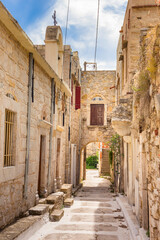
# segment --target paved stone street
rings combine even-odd
[[[87,171],[87,179],[84,183],[83,188],[78,192],[74,205],[70,208],[65,209],[65,214],[60,222],[49,222],[47,223],[33,235],[28,239],[31,240],[76,240],[116,240],[129,240],[129,232],[127,228],[126,223],[124,219],[121,211],[117,203],[113,193],[111,193],[109,189],[110,183],[108,180],[98,177],[98,171],[92,170]]]

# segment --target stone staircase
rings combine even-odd
[[[49,220],[52,221],[58,221],[62,218],[64,214],[64,210],[63,207],[68,207],[72,206],[74,201],[72,197],[71,199],[72,191],[72,184],[63,184],[59,192],[53,193],[46,198],[40,199],[39,203],[36,206],[29,209],[29,214],[32,215],[42,215],[48,212],[49,214]]]
[[[51,194],[47,197],[39,200],[38,204],[35,206],[29,209],[29,216],[21,218],[11,225],[6,227],[5,229],[0,232],[0,240],[13,240],[30,228],[32,226],[40,221],[42,221],[43,217],[47,217],[51,222],[55,222],[60,221],[64,214],[64,207],[71,207],[74,201],[72,197],[72,185],[70,184],[64,184],[60,190],[61,191],[57,192]]]

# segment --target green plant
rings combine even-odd
[[[120,140],[120,136],[117,134],[116,134],[112,136],[110,142],[110,150],[112,153],[112,162],[113,160],[113,152],[114,154],[114,159],[115,167],[115,171],[118,175],[119,174],[120,158],[121,158],[120,145],[121,141]],[[111,156],[111,153],[110,154]]]
[[[147,230],[146,234],[149,238],[150,236],[150,230],[148,228],[148,232]]]
[[[94,156],[89,156],[86,160],[86,168],[89,169],[95,169],[97,167],[98,161],[98,156],[96,155]]]

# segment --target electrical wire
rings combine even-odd
[[[100,8],[100,0],[98,0],[98,5],[97,18],[96,34],[96,38],[95,49],[94,62],[95,63],[96,63],[97,53],[98,38],[99,22]]]
[[[65,46],[66,44],[67,37],[68,29],[68,24],[69,16],[70,4],[70,0],[68,0],[68,4],[67,13],[66,25],[65,34]]]

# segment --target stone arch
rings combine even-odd
[[[89,95],[88,99],[89,99],[91,102],[94,97],[99,97],[103,99],[104,102],[106,99],[106,98],[103,94],[97,93],[93,93]]]

